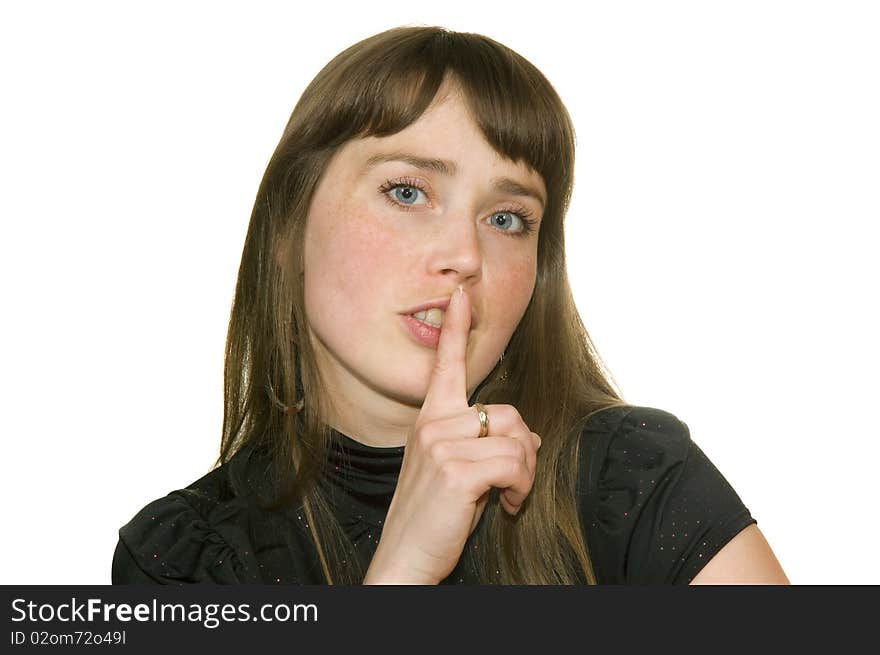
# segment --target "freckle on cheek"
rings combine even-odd
[[[390,236],[370,227],[366,227],[346,233],[336,233],[339,238],[332,240],[332,252],[331,257],[334,263],[332,269],[335,273],[336,282],[340,289],[344,289],[347,295],[360,293],[362,298],[369,298],[376,292],[375,283],[376,279],[388,274],[393,274],[395,266],[389,266],[390,258],[397,249]]]

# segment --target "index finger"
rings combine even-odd
[[[426,396],[419,416],[444,416],[467,407],[467,376],[466,367],[467,345],[471,322],[471,313],[468,296],[460,284],[458,289],[453,293],[449,304],[443,316],[435,364],[429,382]]]

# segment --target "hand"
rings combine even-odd
[[[460,558],[467,539],[480,520],[492,486],[502,489],[501,505],[509,514],[516,514],[532,488],[540,437],[531,431],[513,406],[497,404],[484,407],[490,418],[489,434],[479,439],[480,425],[477,411],[467,404],[466,359],[471,313],[467,293],[460,287],[460,293],[454,293],[444,316],[435,364],[421,411],[408,437],[398,483],[387,514],[381,539],[363,583],[392,583],[437,584],[451,573]]]

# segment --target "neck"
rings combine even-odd
[[[417,418],[419,409],[403,406],[397,409],[392,406],[383,414],[364,411],[364,407],[373,407],[369,399],[363,400],[348,392],[343,394],[334,394],[331,414],[328,418],[328,425],[352,439],[368,446],[385,448],[405,446],[409,433]]]

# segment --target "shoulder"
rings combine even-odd
[[[581,433],[579,447],[579,486],[578,493],[582,509],[592,523],[600,522],[612,529],[628,520],[647,500],[656,485],[686,460],[692,444],[687,426],[672,413],[658,408],[628,405],[605,408],[592,414],[587,420]]]
[[[258,581],[249,552],[247,531],[249,504],[234,473],[249,453],[245,451],[239,453],[228,463],[213,470],[191,484],[150,502],[140,509],[118,532],[119,540],[113,557],[112,584],[152,583],[179,584],[191,582],[229,583]]]
[[[613,440],[625,440],[633,438],[651,443],[673,447],[681,447],[691,439],[687,425],[674,414],[663,409],[646,406],[630,405],[621,405],[603,408],[589,415],[582,430],[582,439],[604,439],[609,443]]]
[[[688,426],[673,413],[653,407],[627,406],[607,408],[591,415],[584,425],[579,446],[579,477],[578,500],[582,520],[599,581],[618,583],[688,583],[713,555],[748,524],[756,523],[733,488],[692,439]]]
[[[602,481],[611,478],[630,477],[635,481],[642,475],[660,468],[666,468],[684,460],[692,443],[688,426],[675,415],[659,408],[629,405],[605,408],[594,413],[588,418],[581,433],[579,452],[582,464],[586,465],[587,487],[594,487]]]

